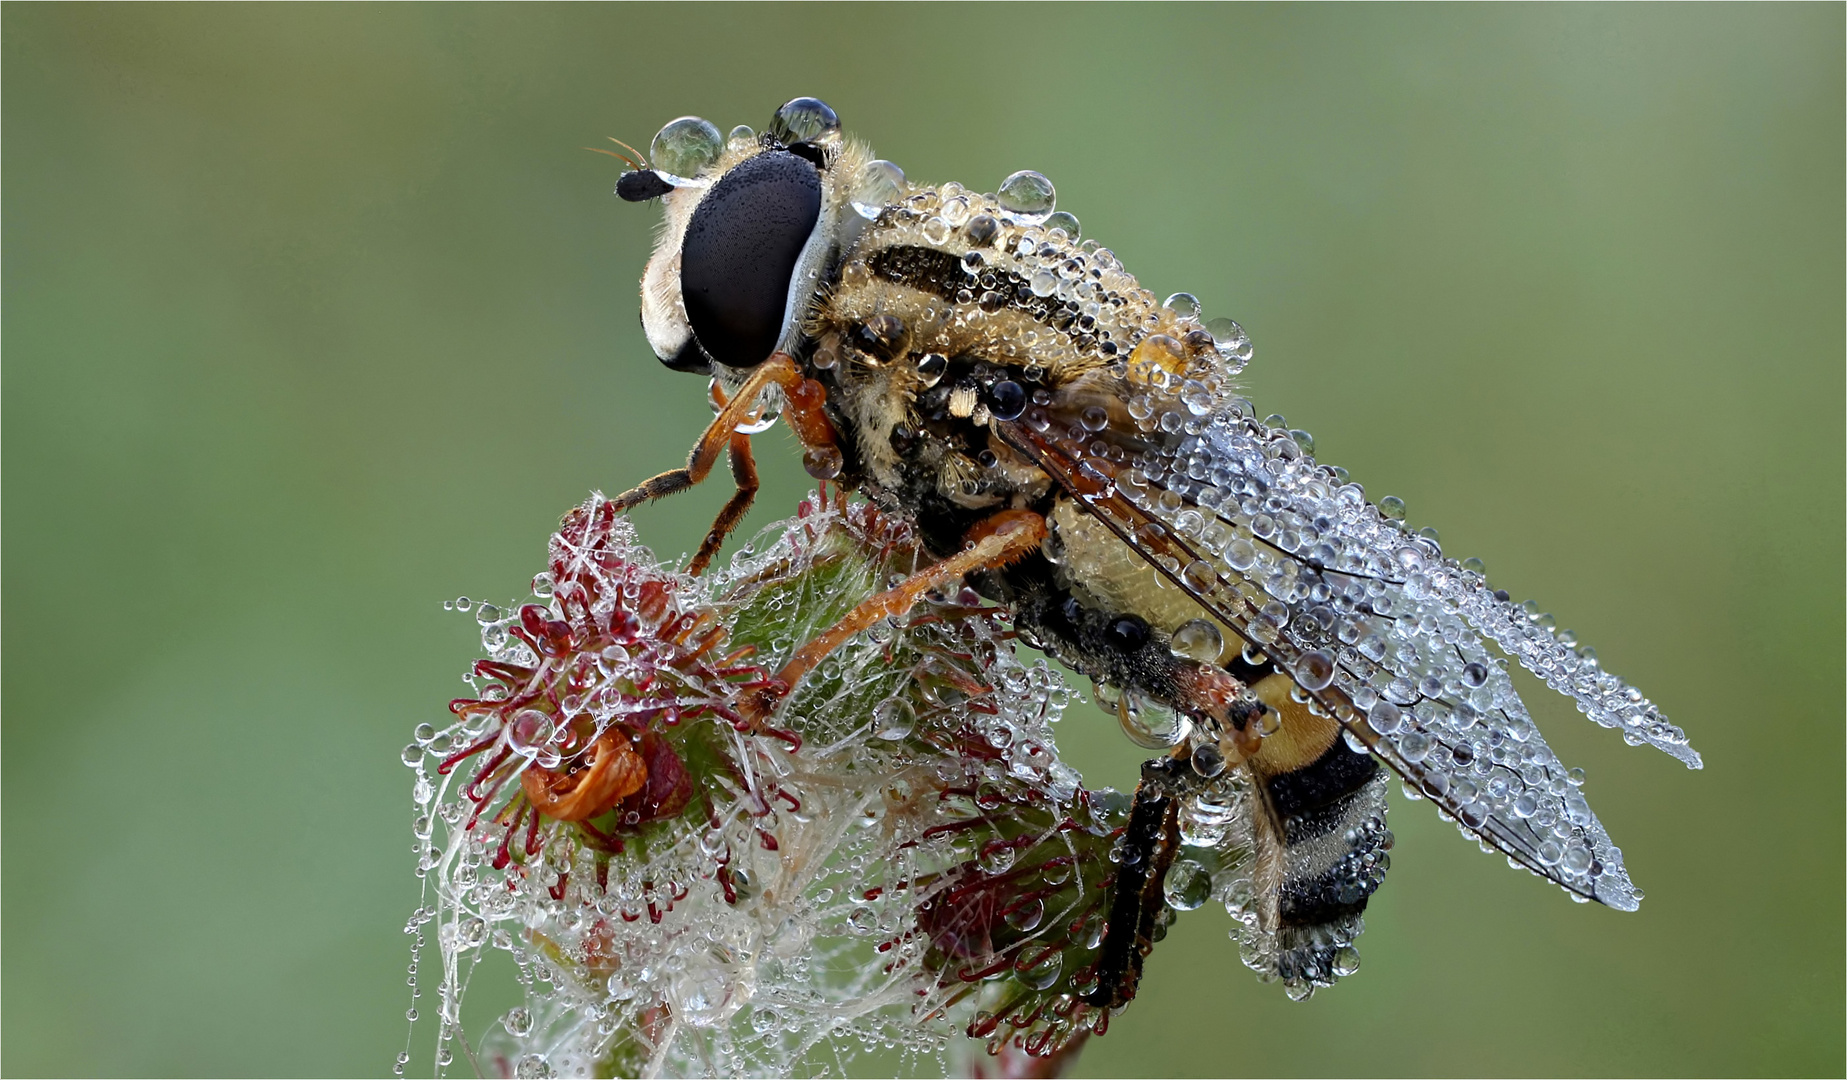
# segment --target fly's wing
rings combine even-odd
[[[1581,774],[1568,773],[1541,737],[1489,642],[1574,702],[1591,719],[1698,768],[1701,758],[1652,703],[1552,629],[1550,619],[1488,587],[1483,576],[1442,555],[1435,541],[1409,533],[1331,468],[1318,465],[1293,434],[1255,421],[1249,403],[1159,367],[1078,383],[996,430],[1009,445],[1048,474],[1157,571],[1289,675],[1315,706],[1341,721],[1350,746],[1369,751],[1455,820],[1464,833],[1581,898],[1632,911],[1640,899],[1615,848],[1580,791]]]

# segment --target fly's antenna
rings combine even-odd
[[[594,147],[585,147],[584,149],[616,158],[625,162],[633,169],[638,171],[647,169],[645,155],[628,144],[614,137],[607,137],[610,141],[630,152],[634,157],[604,148]]]
[[[643,202],[658,198],[672,191],[672,185],[647,164],[645,155],[628,144],[611,136],[609,140],[629,153],[625,153],[598,147],[585,147],[584,149],[616,158],[630,166],[630,171],[623,173],[618,181],[615,192],[622,200],[630,202]]]

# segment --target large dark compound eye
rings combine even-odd
[[[754,367],[774,351],[782,327],[794,267],[819,218],[822,192],[818,171],[812,163],[786,151],[769,151],[746,160],[725,174],[698,204],[684,236],[681,255],[682,294],[690,325],[699,343],[714,360],[733,367]]]

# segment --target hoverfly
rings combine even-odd
[[[614,500],[623,509],[698,483],[727,452],[738,488],[692,561],[702,571],[749,505],[757,483],[748,438],[772,409],[789,418],[809,471],[910,520],[938,562],[860,607],[796,654],[779,676],[789,687],[851,634],[908,609],[929,590],[964,583],[1010,609],[1018,635],[1091,678],[1134,742],[1167,753],[1146,765],[1132,808],[1092,1005],[1117,1006],[1132,997],[1162,879],[1177,843],[1176,806],[1191,792],[1235,777],[1252,795],[1244,828],[1253,857],[1244,960],[1302,996],[1346,973],[1341,956],[1388,864],[1384,793],[1389,772],[1482,844],[1583,899],[1631,911],[1642,897],[1579,788],[1537,732],[1509,677],[1510,659],[1573,699],[1588,717],[1699,768],[1683,732],[1536,609],[1488,586],[1477,564],[1444,556],[1432,534],[1408,531],[1397,500],[1370,501],[1342,470],[1317,463],[1308,436],[1259,419],[1233,383],[1252,353],[1247,335],[1230,320],[1201,321],[1197,301],[1183,293],[1160,301],[1056,206],[1053,186],[1036,172],[1014,173],[992,194],[917,183],[842,133],[834,111],[816,99],[786,103],[763,135],[687,117],[669,123],[616,189],[626,201],[662,200],[666,224],[641,282],[642,323],[653,351],[671,369],[708,374],[717,415],[683,468],[653,478]]]

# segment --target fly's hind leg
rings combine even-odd
[[[781,688],[752,701],[746,712],[753,721],[761,722],[804,676],[851,637],[883,619],[908,612],[926,592],[960,580],[968,573],[1005,566],[1039,546],[1047,533],[1044,517],[1029,511],[1012,510],[1000,512],[975,526],[963,551],[920,570],[892,588],[862,601],[835,625],[802,646],[775,677]]]
[[[1180,845],[1178,810],[1180,798],[1196,783],[1187,761],[1171,756],[1146,761],[1131,807],[1130,819],[1123,833],[1111,902],[1104,926],[1095,973],[1097,985],[1082,998],[1097,1008],[1120,1008],[1135,997],[1145,957],[1152,949],[1165,902],[1164,882]]]
[[[1179,847],[1178,812],[1181,801],[1260,752],[1264,732],[1260,722],[1266,708],[1242,682],[1216,666],[1188,662],[1175,670],[1175,704],[1200,725],[1192,738],[1182,741],[1170,755],[1145,762],[1133,800],[1097,965],[1097,985],[1083,1000],[1098,1008],[1120,1008],[1135,996],[1145,956],[1151,951],[1165,903],[1165,881]]]

